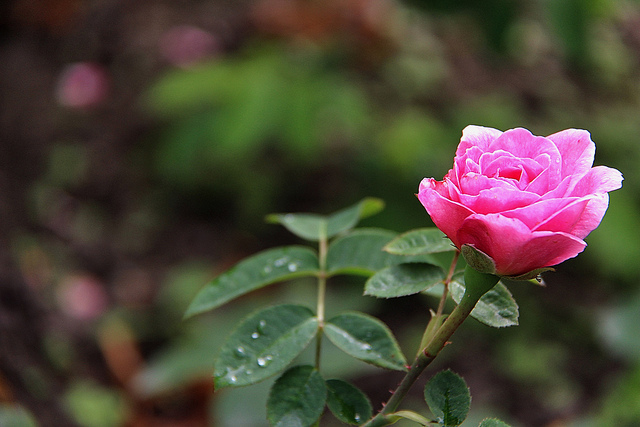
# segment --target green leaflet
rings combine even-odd
[[[394,239],[385,246],[384,250],[392,254],[401,255],[414,255],[452,251],[456,250],[451,241],[447,238],[445,234],[435,227],[423,228],[410,231],[401,235]]]
[[[316,275],[319,270],[317,254],[312,249],[300,246],[289,246],[266,250],[243,260],[207,284],[196,296],[185,313],[185,318],[211,310],[237,297],[270,284],[299,277]]]
[[[322,414],[327,397],[327,388],[325,382],[319,373],[311,366],[295,366],[286,371],[274,384],[270,392],[267,403],[267,417],[270,425],[280,427],[309,426],[316,422]]]
[[[477,320],[489,326],[498,328],[518,325],[518,319],[519,313],[518,306],[508,289],[502,282],[498,282],[494,287],[483,295],[478,302],[470,315]],[[450,284],[451,296],[458,304],[461,300],[465,290],[464,280],[462,275],[456,275]]]
[[[447,427],[460,425],[466,418],[469,410],[471,399],[470,393],[465,381],[461,377],[450,370],[446,370],[438,373],[429,380],[425,387],[424,393],[425,399],[430,409],[437,418],[440,424]]]
[[[216,388],[249,385],[265,379],[281,371],[303,351],[316,334],[318,329],[318,321],[311,310],[303,306],[287,304],[267,308],[254,313],[241,322],[237,329],[233,331],[223,346],[215,363],[214,379]]]
[[[365,198],[357,204],[327,216],[307,213],[270,214],[266,217],[266,221],[272,223],[278,223],[282,225],[295,235],[309,241],[317,241],[323,238],[330,238],[354,227],[360,219],[370,216],[378,212],[384,208],[384,201],[374,198]]]
[[[390,330],[379,320],[363,313],[355,312],[349,312],[333,317],[326,322],[324,332],[331,342],[346,353],[356,358],[380,367],[397,370],[406,370],[406,360]]]
[[[353,385],[345,381],[338,379],[331,379],[326,381],[328,392],[327,405],[336,418],[345,423],[356,425],[361,424],[371,418],[373,411],[372,406],[367,396],[359,389]]]
[[[365,295],[373,296],[381,298],[391,298],[410,295],[426,290],[440,283],[442,283],[445,277],[445,273],[440,267],[429,264],[421,263],[407,263],[389,267],[379,271],[369,278],[365,284]]]

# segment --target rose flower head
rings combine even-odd
[[[536,136],[522,127],[503,132],[492,128],[471,125],[465,128],[454,159],[453,167],[440,182],[428,177],[420,182],[418,197],[437,227],[446,234],[474,268],[479,256],[483,272],[520,278],[533,278],[541,271],[578,255],[587,246],[583,239],[600,224],[608,206],[608,192],[621,188],[623,177],[618,170],[604,166],[593,167],[595,145],[587,130],[567,129],[546,137]]]

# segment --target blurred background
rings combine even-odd
[[[597,145],[596,163],[615,167],[625,174],[624,189],[612,193],[610,207],[601,226],[588,237],[586,252],[546,275],[547,288],[514,283],[510,288],[521,307],[520,326],[496,331],[471,321],[460,330],[434,369],[450,367],[467,379],[473,398],[469,426],[486,416],[497,416],[515,426],[640,426],[640,177],[640,2],[605,0],[463,0],[455,2],[440,0],[8,0],[0,4],[0,426],[264,426],[266,395],[271,382],[213,395],[211,372],[214,356],[230,327],[257,307],[278,302],[314,300],[313,283],[302,281],[270,287],[185,323],[180,319],[191,298],[208,280],[246,256],[264,248],[301,242],[263,219],[267,213],[301,211],[328,213],[371,195],[385,200],[387,208],[363,224],[400,231],[432,224],[414,195],[423,176],[441,177],[449,170],[462,129],[470,123],[505,129],[522,126],[541,136],[571,127],[588,129]],[[337,279],[329,287],[329,314],[347,308],[367,311],[389,323],[410,358],[436,301],[426,296],[385,300],[362,297],[362,279]],[[378,409],[401,376],[355,362],[326,346],[325,374],[345,377],[366,391]],[[420,385],[406,405],[423,410]],[[326,414],[322,425],[334,425],[336,421]]]

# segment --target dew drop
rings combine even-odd
[[[230,383],[235,383],[237,381],[237,377],[235,375],[231,375],[230,377],[229,375],[229,379],[228,377]]]
[[[361,420],[361,415],[357,413],[355,414],[354,415],[354,419],[356,422],[360,422]]]
[[[290,272],[294,272],[298,269],[298,265],[295,263],[289,263],[287,267]]]
[[[258,366],[263,367],[267,366],[271,361],[274,358],[270,355],[266,355],[268,356],[262,357],[257,359],[257,362]]]
[[[241,357],[246,357],[246,351],[243,346],[238,346],[240,347],[236,348],[236,354]]]
[[[372,349],[371,345],[370,345],[366,343],[365,344],[361,344],[363,345],[361,346],[363,350],[368,351],[372,350]]]
[[[278,267],[282,267],[283,266],[288,262],[289,258],[287,257],[283,257],[274,261],[274,266]]]
[[[251,334],[251,338],[254,339],[255,339],[259,338],[260,334],[258,332],[254,332]]]
[[[260,333],[264,334],[264,329],[266,326],[266,321],[264,320],[260,320],[258,325],[257,328],[257,332]]]
[[[271,273],[272,269],[272,267],[268,265],[269,266],[265,266],[263,270],[263,274],[266,274],[264,275]]]

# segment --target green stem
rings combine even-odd
[[[454,255],[446,278],[444,282],[444,290],[440,301],[437,309],[436,316],[442,315],[447,298],[448,294],[449,285],[452,279],[460,253],[457,249]]]
[[[363,426],[368,427],[376,427],[388,425],[394,423],[390,415],[396,410],[414,383],[429,364],[433,361],[448,342],[453,334],[469,315],[480,298],[498,282],[499,278],[495,276],[479,273],[469,267],[465,271],[466,290],[461,300],[434,335],[430,342],[418,355],[392,396],[380,412]]]
[[[324,223],[320,230],[319,243],[319,253],[318,257],[319,261],[318,289],[317,304],[317,315],[319,328],[316,337],[315,369],[320,370],[321,351],[325,314],[326,279],[326,262],[328,241],[326,231],[326,223]]]
[[[444,287],[442,295],[436,312],[431,311],[431,318],[423,334],[418,351],[420,353],[432,339],[434,334],[441,326],[446,316],[443,315],[444,307],[447,299],[449,287],[451,281],[456,267],[460,252],[456,251],[454,255],[447,275],[443,282]]]

